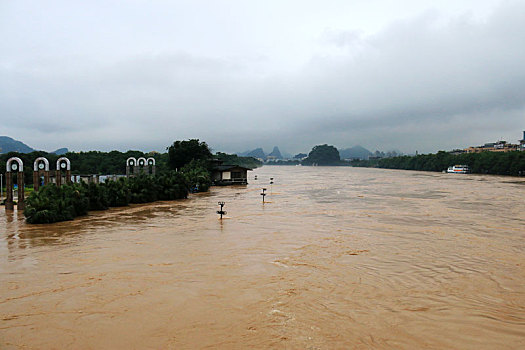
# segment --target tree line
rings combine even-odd
[[[180,168],[194,159],[206,160],[205,166],[210,172],[214,164],[211,159],[223,160],[224,164],[255,168],[263,164],[253,157],[241,157],[220,152],[213,155],[208,145],[196,139],[176,141],[168,147],[166,153],[151,152],[147,153],[134,150],[130,150],[126,152],[115,151],[105,152],[98,151],[76,152],[69,152],[63,155],[71,161],[71,171],[73,175],[86,174],[111,175],[126,174],[126,160],[130,157],[138,158],[143,157],[147,158],[151,157],[155,158],[157,174]],[[33,181],[33,163],[39,157],[46,157],[50,163],[50,170],[56,170],[56,160],[62,156],[42,151],[28,153],[11,152],[0,155],[0,173],[4,174],[6,170],[6,162],[10,157],[19,157],[24,162],[24,183],[30,185]]]
[[[378,158],[367,160],[357,160],[347,161],[341,160],[338,150],[333,146],[325,144],[315,146],[304,160],[300,162],[303,165],[319,165],[342,166],[340,165],[363,167],[372,167],[392,169],[431,171],[439,172],[447,170],[449,166],[458,165],[465,165],[469,166],[471,173],[501,175],[521,176],[525,175],[525,151],[467,153],[455,154],[443,151],[440,151],[435,154],[424,154],[412,156],[398,156],[383,158]],[[285,161],[281,162],[275,162],[276,165],[288,165],[299,164],[298,161]]]
[[[433,154],[425,154],[413,156],[404,156],[367,160],[355,160],[350,162],[350,165],[362,167],[374,167],[392,169],[431,171],[441,172],[454,165],[465,165],[469,166],[471,173],[482,174],[505,175],[518,176],[525,175],[525,152],[520,151],[504,152],[492,152],[470,153],[454,154],[443,151]]]

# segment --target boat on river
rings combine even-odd
[[[447,173],[465,174],[470,172],[470,170],[468,166],[466,165],[455,165],[453,166],[452,166],[447,169]]]

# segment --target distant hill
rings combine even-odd
[[[266,155],[263,150],[262,148],[257,148],[253,150],[240,153],[237,154],[240,156],[251,157],[263,159],[266,159]]]
[[[350,148],[339,150],[340,155],[341,159],[368,159],[372,154],[372,152],[361,146],[357,145],[355,146]]]
[[[28,146],[22,142],[11,138],[6,136],[0,136],[0,153],[16,152],[23,153],[29,153],[34,151],[36,150]]]
[[[282,156],[280,151],[278,147],[276,146],[275,146],[270,154],[268,154],[268,156],[275,157],[275,159],[283,159],[283,156]]]
[[[30,147],[24,143],[7,136],[0,136],[0,154],[3,154],[11,152],[25,153],[29,153],[33,152],[37,150]],[[52,153],[58,155],[63,155],[68,152],[69,152],[68,148],[61,148],[49,153]]]
[[[52,152],[49,152],[57,155],[63,155],[67,153],[68,152],[69,152],[68,148],[61,148],[59,149],[58,149]]]

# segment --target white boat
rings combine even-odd
[[[447,173],[451,173],[464,174],[471,172],[470,171],[469,167],[466,165],[456,165],[452,166],[447,169]]]

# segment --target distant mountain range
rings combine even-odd
[[[26,153],[30,153],[38,150],[32,148],[24,143],[7,136],[0,136],[0,154],[3,154],[11,152]],[[53,153],[58,155],[62,155],[68,152],[68,148],[61,148],[53,152],[48,153]]]
[[[237,153],[237,155],[257,158],[265,160],[268,159],[281,159],[292,158],[292,155],[283,155],[277,146],[275,146],[270,154],[266,154],[262,148],[258,148],[240,153]],[[349,148],[339,150],[340,155],[341,159],[368,159],[373,153],[367,149],[361,146],[357,145],[356,146]]]
[[[0,154],[4,154],[9,152],[30,153],[37,150],[22,142],[7,136],[0,136]],[[267,154],[262,148],[258,148],[248,151],[240,153],[236,155],[252,157],[265,160],[270,159],[282,159],[293,157],[287,154],[283,155],[280,150],[276,145],[271,152]],[[353,147],[339,150],[341,159],[367,159],[374,154],[362,146],[357,145]],[[62,155],[68,152],[68,148],[61,148],[49,153],[53,153],[58,155]]]
[[[253,150],[239,153],[236,154],[240,156],[252,157],[265,160],[268,158],[275,159],[283,159],[283,156],[277,146],[275,146],[272,151],[268,154],[266,154],[262,148],[257,148]]]

